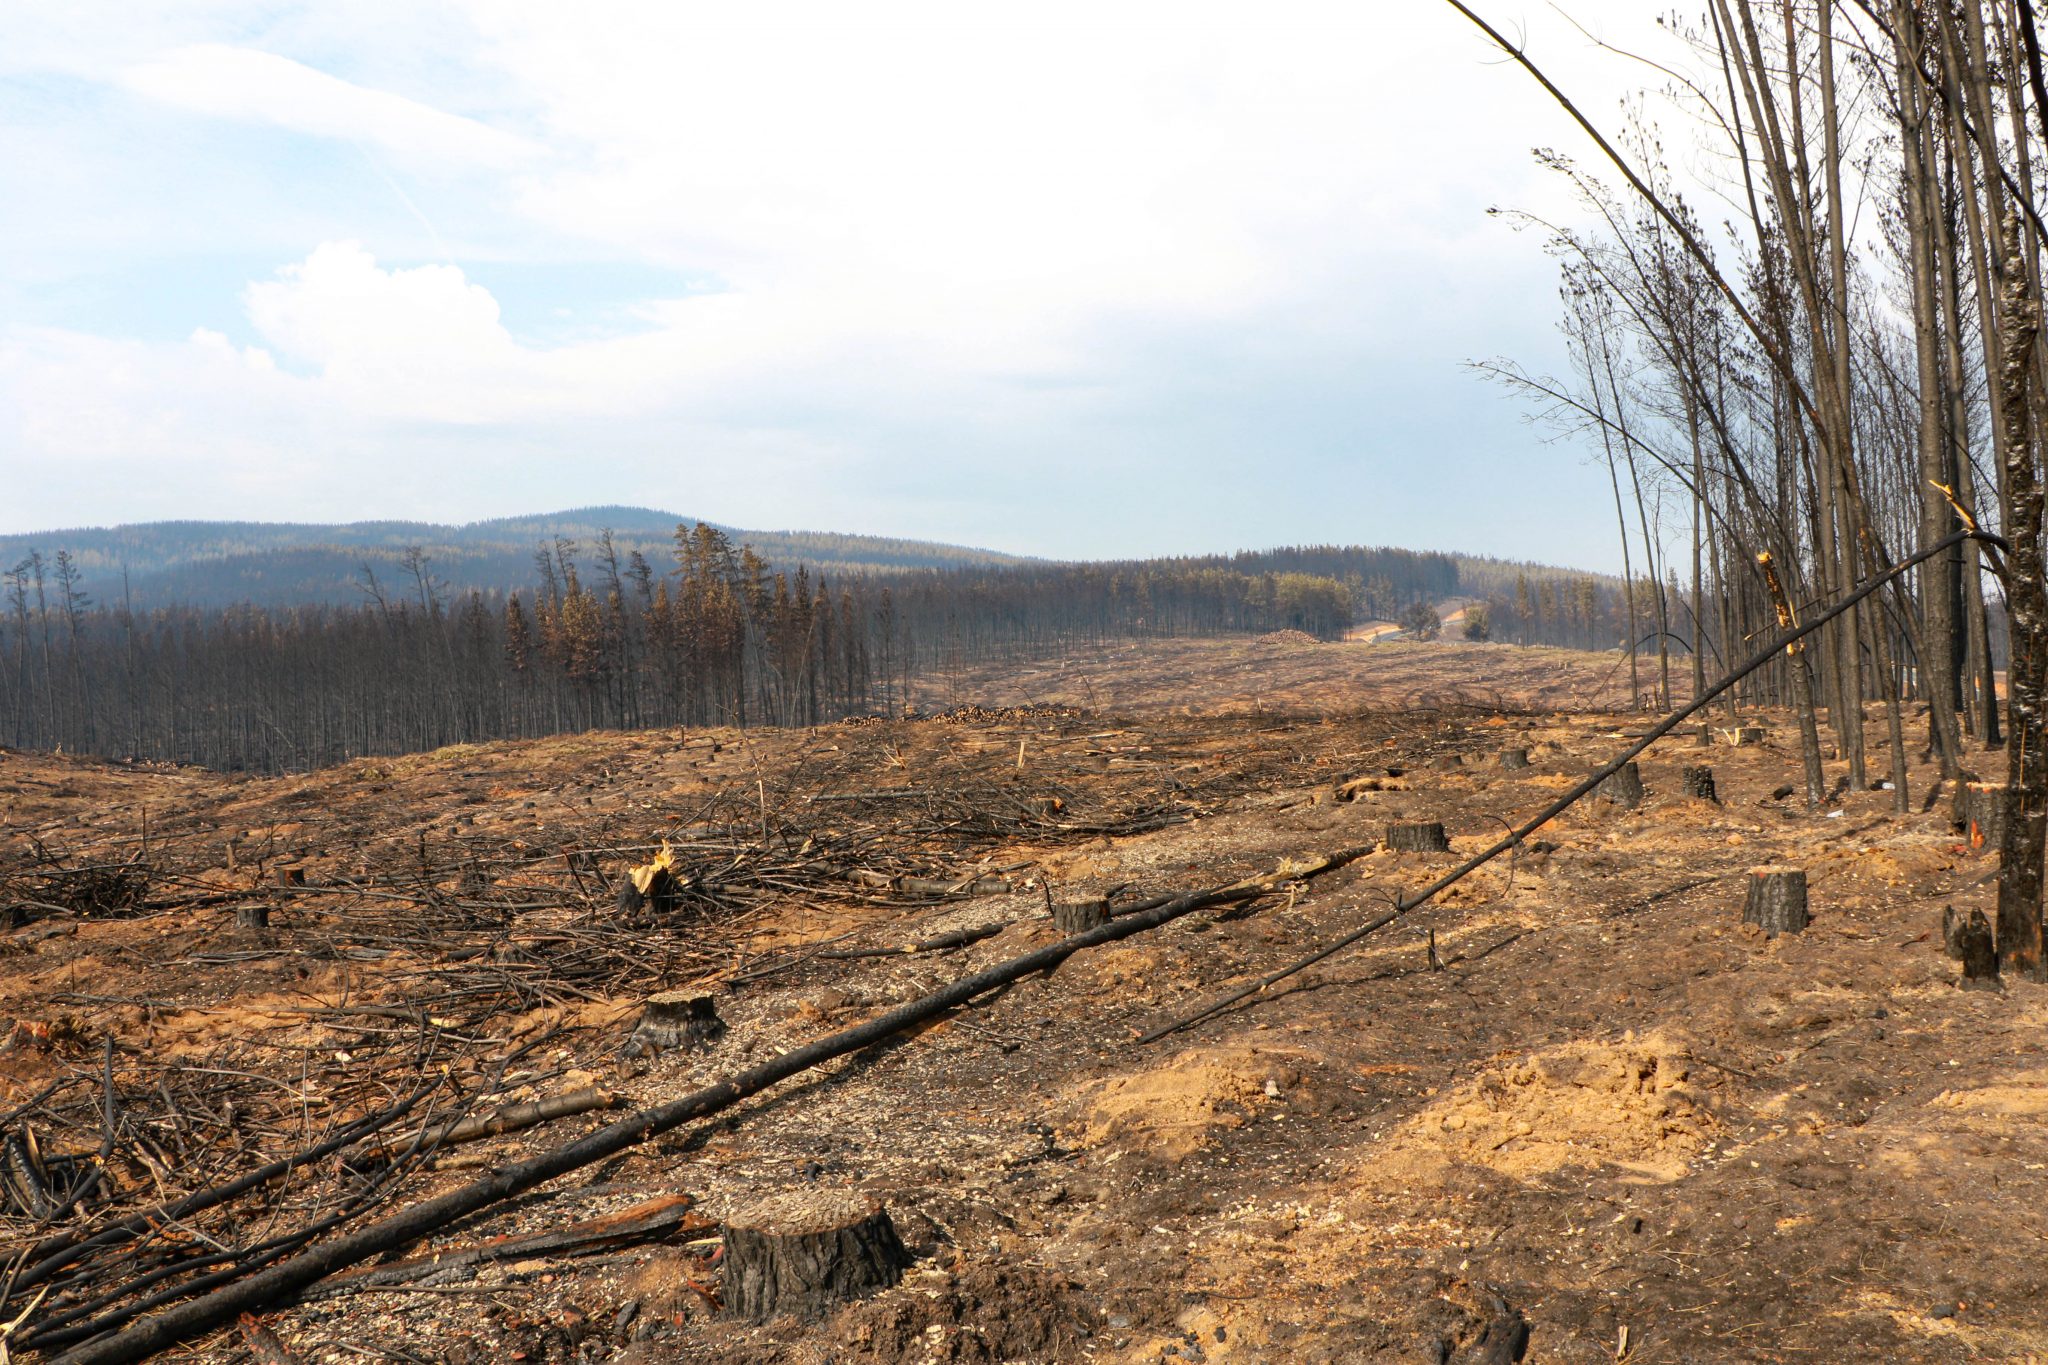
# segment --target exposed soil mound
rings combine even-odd
[[[1074,1145],[1083,1148],[1112,1146],[1178,1163],[1196,1152],[1220,1132],[1241,1127],[1250,1113],[1299,1079],[1299,1072],[1274,1051],[1248,1047],[1190,1050],[1155,1069],[1094,1084]]]
[[[1394,1139],[1384,1170],[1395,1171],[1405,1164],[1399,1154],[1479,1164],[1518,1178],[1529,1178],[1569,1167],[1617,1166],[1640,1179],[1662,1182],[1678,1180],[1717,1123],[1702,1098],[1685,1084],[1690,1074],[1685,1052],[1658,1033],[1639,1039],[1627,1035],[1619,1043],[1573,1042],[1491,1069],[1418,1115]]]
[[[1286,629],[1268,633],[1258,638],[1258,643],[1264,645],[1318,645],[1323,642],[1309,633],[1296,629]]]

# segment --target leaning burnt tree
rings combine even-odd
[[[1572,181],[1594,227],[1540,223],[1566,267],[1567,329],[1580,374],[1561,381],[1499,361],[1480,367],[1538,403],[1543,414],[1691,506],[1696,580],[1680,600],[1702,645],[1759,638],[1820,615],[1909,558],[1918,565],[1742,686],[1742,700],[1788,703],[1796,710],[1811,805],[1840,789],[1885,784],[1908,811],[1907,752],[1922,746],[1936,756],[1951,818],[1996,830],[2000,862],[1996,946],[2004,970],[2043,979],[2043,844],[2048,841],[2048,594],[2043,585],[2042,403],[2048,392],[2048,352],[2041,337],[2043,222],[2033,177],[2048,152],[2048,91],[2033,0],[1709,0],[1698,23],[1662,29],[1678,51],[1651,57],[1721,182],[1710,190],[1738,210],[1722,259],[1667,164],[1667,132],[1636,104],[1621,135],[1604,135],[1526,53],[1462,0],[1446,0],[1539,82],[1588,135],[1624,186],[1614,189],[1555,151],[1538,157]],[[1980,758],[2005,749],[2002,818],[1986,818]],[[1866,741],[1869,703],[1878,704],[1890,773]],[[2002,651],[2010,656],[2001,718],[1996,683]],[[1837,763],[1838,788],[1824,787],[1822,763]]]

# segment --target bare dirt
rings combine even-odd
[[[1221,1016],[1142,1046],[1136,1038],[1341,933],[1500,835],[1627,743],[1641,716],[1566,708],[1626,697],[1613,657],[1475,645],[1319,645],[1282,641],[1105,651],[1022,673],[929,680],[919,696],[1042,708],[775,734],[593,735],[368,762],[276,782],[11,753],[0,755],[0,874],[26,920],[0,941],[0,1105],[58,1155],[100,1143],[104,1042],[111,1037],[123,1139],[109,1165],[121,1209],[225,1176],[372,1108],[431,1068],[497,1103],[599,1084],[646,1106],[1056,938],[1044,901],[1218,886],[1298,856],[1370,843],[1385,820],[1441,819],[1452,854],[1376,853],[1278,895],[1134,936],[482,1216],[414,1252],[565,1224],[663,1193],[693,1194],[710,1220],[791,1189],[849,1188],[886,1205],[916,1260],[901,1286],[819,1322],[744,1326],[717,1316],[716,1231],[586,1256],[504,1261],[443,1280],[277,1308],[264,1319],[296,1359],[727,1361],[1435,1361],[1463,1358],[1505,1302],[1531,1325],[1533,1362],[2047,1360],[2048,987],[1963,991],[1940,945],[1943,907],[1990,909],[1992,860],[1951,829],[1924,760],[1908,771],[1912,814],[1871,790],[1814,811],[1772,793],[1796,776],[1796,742],[1779,715],[1759,747],[1667,738],[1641,760],[1649,801],[1633,812],[1593,799],[1406,920]],[[707,1051],[623,1056],[628,1027],[647,993],[690,986],[714,994],[729,1031]],[[705,877],[706,901],[669,921],[619,924],[610,890],[666,834]],[[453,1150],[379,1198],[400,1205],[605,1123],[592,1113]],[[1746,869],[1769,862],[1808,869],[1814,923],[1773,940],[1739,923]],[[340,1185],[310,1185],[205,1233],[248,1240],[328,1206]],[[150,867],[148,890],[63,909],[81,868]],[[234,929],[233,905],[295,866],[308,889],[276,896],[269,930]],[[1002,931],[955,952],[826,958],[998,922]],[[1722,803],[1681,797],[1679,769],[1711,762]],[[196,1358],[248,1359],[239,1336],[220,1334]],[[1338,803],[1335,784],[1368,775],[1379,788]],[[1526,771],[1493,765],[1508,745],[1531,750]],[[14,1245],[48,1232],[14,1211]]]

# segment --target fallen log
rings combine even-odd
[[[65,1365],[117,1365],[137,1361],[234,1320],[239,1313],[289,1302],[323,1279],[375,1257],[390,1253],[462,1218],[689,1123],[723,1111],[795,1075],[902,1033],[998,988],[1053,969],[1078,952],[1134,936],[1206,908],[1259,898],[1285,885],[1342,867],[1374,851],[1366,845],[1300,860],[1286,860],[1272,872],[1177,898],[1146,912],[1124,916],[971,975],[859,1025],[816,1040],[667,1103],[636,1112],[570,1144],[502,1167],[484,1178],[409,1207],[119,1329],[81,1342],[55,1359]]]
[[[329,1279],[300,1296],[306,1299],[325,1299],[365,1290],[411,1284],[455,1270],[468,1269],[498,1261],[593,1253],[674,1235],[705,1232],[717,1226],[715,1221],[694,1212],[696,1201],[688,1195],[664,1195],[613,1213],[554,1229],[498,1237],[470,1247],[444,1250],[395,1262],[364,1267]]]
[[[613,1092],[591,1087],[531,1101],[504,1106],[488,1114],[478,1115],[427,1129],[417,1140],[410,1139],[398,1144],[385,1144],[350,1157],[351,1165],[386,1164],[408,1150],[426,1151],[441,1146],[457,1145],[523,1130],[561,1118],[620,1106],[623,1098]]]
[[[899,948],[869,948],[834,950],[816,954],[821,960],[847,960],[939,952],[964,947],[1001,933],[1008,925],[1002,921],[962,929],[929,937]]]

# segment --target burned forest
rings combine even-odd
[[[1533,151],[1546,199],[1495,206],[1492,250],[1542,256],[1555,352],[1472,359],[1459,373],[1589,476],[1600,535],[1564,568],[1481,554],[1336,544],[1088,561],[808,531],[744,536],[627,507],[484,523],[397,545],[414,522],[309,528],[175,522],[21,539],[0,599],[0,1361],[543,1362],[930,1365],[2048,1361],[2048,935],[2047,339],[2043,334],[2048,78],[2031,0],[1710,0],[1665,14],[1641,51],[1589,20],[1563,59],[1486,4],[1447,0],[1429,9],[1577,141]],[[1418,450],[1386,490],[1472,516],[1493,489],[1451,488]],[[339,249],[251,288],[252,307],[354,258]],[[1004,363],[1079,404],[1054,373],[1051,347]],[[1585,83],[1586,55],[1631,74],[1618,104]],[[438,264],[382,277],[416,289],[472,285]],[[154,579],[139,599],[120,555],[145,545]],[[1546,515],[1533,465],[1515,515]]]

